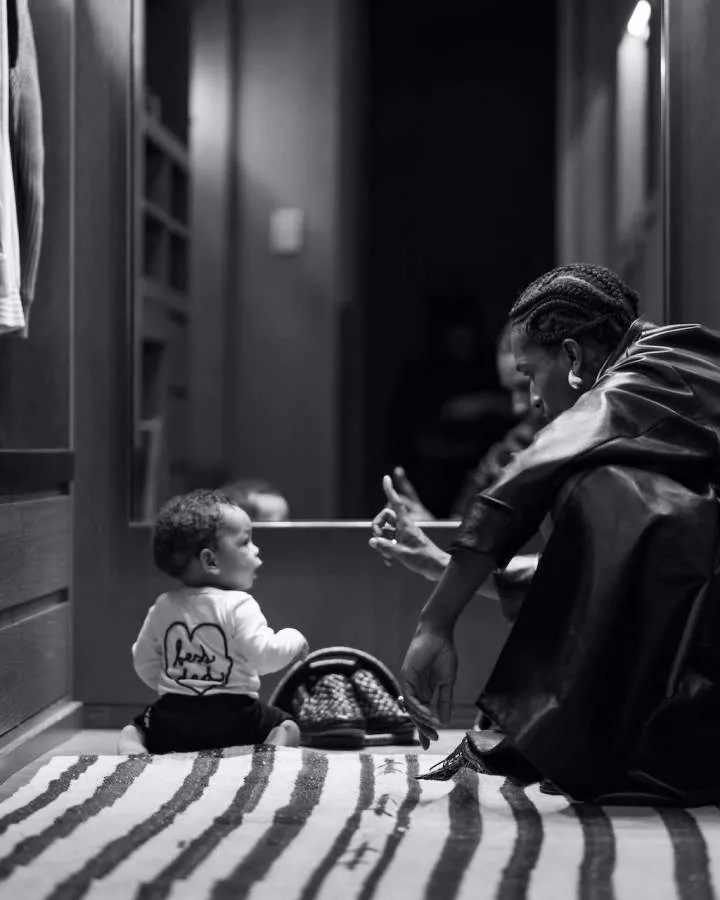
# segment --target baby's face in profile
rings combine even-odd
[[[236,506],[223,506],[223,524],[218,528],[217,547],[214,556],[218,571],[217,580],[222,587],[232,590],[249,590],[254,582],[257,570],[262,563],[259,554],[259,550],[252,538],[252,524],[246,512]]]

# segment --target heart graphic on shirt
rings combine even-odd
[[[228,654],[227,639],[222,629],[215,623],[204,623],[196,626],[191,632],[183,622],[175,622],[169,626],[166,632],[164,644],[165,658],[165,670],[168,677],[179,685],[200,694],[223,687],[227,684],[233,663]]]

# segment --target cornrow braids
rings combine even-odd
[[[525,289],[508,313],[512,328],[520,328],[533,342],[548,345],[561,343],[565,339],[585,335],[603,348],[612,349],[638,315],[639,297],[619,276],[604,267],[587,264],[573,264],[557,268],[540,277]]]

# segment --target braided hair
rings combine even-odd
[[[511,327],[519,330],[534,342],[548,346],[562,343],[564,339],[584,336],[601,348],[609,351],[615,347],[629,326],[638,316],[639,295],[611,271],[603,267],[589,264],[572,264],[557,268],[540,277],[526,288],[510,310],[509,317]]]

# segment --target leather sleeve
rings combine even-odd
[[[584,469],[607,465],[635,466],[683,479],[691,476],[706,477],[718,462],[718,442],[716,432],[707,425],[706,411],[701,411],[694,392],[673,364],[673,353],[668,353],[664,359],[653,359],[650,354],[640,354],[608,371],[575,405],[539,432],[532,445],[517,455],[493,486],[476,494],[469,505],[453,546],[489,555],[502,568],[536,532],[544,516],[549,513],[558,491],[570,476]],[[715,378],[720,398],[720,368],[716,367]]]

